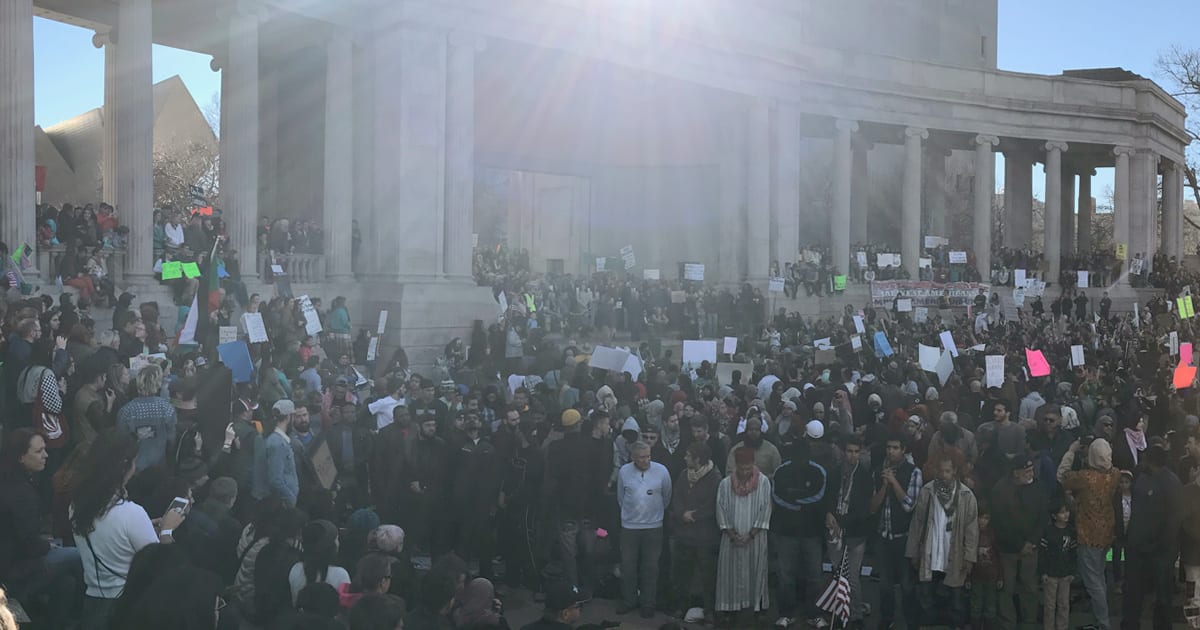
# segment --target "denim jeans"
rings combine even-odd
[[[822,592],[822,566],[824,547],[824,540],[820,537],[794,537],[771,532],[770,537],[777,559],[779,611],[780,617],[795,617],[801,613],[807,620],[824,614],[815,605]],[[798,605],[804,601],[802,610]]]
[[[919,613],[915,590],[913,570],[910,562],[905,555],[908,539],[906,535],[893,540],[879,539],[877,562],[880,576],[879,586],[880,592],[880,628],[895,621],[897,602],[895,595],[895,587],[900,586],[900,605],[906,628],[917,629]]]
[[[1077,549],[1078,571],[1091,602],[1091,609],[1096,618],[1096,622],[1101,630],[1109,630],[1110,624],[1108,605],[1108,594],[1106,580],[1106,548],[1081,545]]]
[[[658,566],[663,544],[663,527],[650,529],[632,529],[622,528],[620,544],[621,548],[621,558],[622,598],[625,605],[631,608],[639,606],[646,608],[654,608],[656,604]]]
[[[838,570],[843,552],[843,548],[847,549],[848,578],[850,585],[851,621],[859,621],[863,620],[864,604],[861,586],[861,572],[866,546],[866,538],[842,539],[840,546],[829,546],[829,557],[834,572]]]
[[[595,538],[596,527],[592,520],[588,518],[581,519],[564,519],[559,522],[559,547],[564,573],[571,584],[590,588],[593,584],[591,566],[595,545]],[[579,567],[582,562],[587,569],[581,574]]]

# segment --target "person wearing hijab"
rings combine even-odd
[[[1112,460],[1113,466],[1121,470],[1136,471],[1139,465],[1141,453],[1147,449],[1147,442],[1145,434],[1146,422],[1144,414],[1138,412],[1130,415],[1123,415],[1120,420],[1118,429],[1113,446]]]
[[[1098,628],[1108,630],[1110,622],[1108,611],[1108,590],[1106,580],[1106,554],[1115,539],[1115,501],[1121,473],[1112,466],[1112,448],[1104,438],[1094,438],[1087,448],[1088,469],[1072,471],[1077,452],[1084,447],[1079,439],[1071,444],[1058,466],[1057,475],[1064,491],[1070,492],[1075,502],[1078,571],[1091,601],[1091,611],[1095,615]]]

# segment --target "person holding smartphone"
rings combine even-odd
[[[107,628],[113,605],[123,589],[133,557],[140,549],[155,542],[170,544],[174,542],[173,531],[184,521],[186,509],[178,509],[174,502],[156,523],[152,521],[145,509],[127,498],[126,484],[137,470],[138,441],[132,434],[117,429],[109,429],[99,435],[82,461],[80,472],[75,478],[70,520],[75,542],[82,562],[86,592],[83,609],[84,630]]]

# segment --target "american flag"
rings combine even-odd
[[[817,606],[821,609],[840,619],[843,625],[847,623],[850,613],[850,584],[847,576],[848,568],[848,549],[844,548],[840,565],[829,585],[817,601]]]

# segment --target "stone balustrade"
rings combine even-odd
[[[36,266],[45,282],[53,282],[60,275],[60,271],[62,258],[66,251],[66,246],[39,246],[36,253]],[[126,249],[105,249],[100,251],[105,267],[110,277],[117,286],[122,285],[126,272]]]
[[[280,265],[288,276],[291,283],[317,283],[324,282],[326,277],[326,267],[325,256],[320,254],[283,254],[275,253],[274,258],[274,264]],[[259,257],[258,269],[266,271],[269,267],[269,256],[265,254]]]

